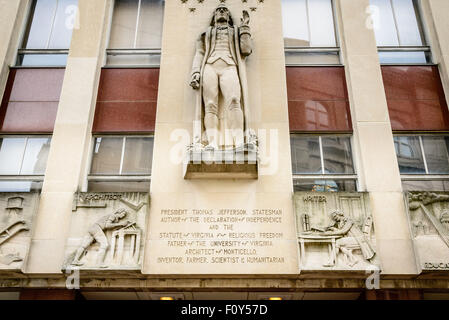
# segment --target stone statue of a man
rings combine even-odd
[[[247,11],[243,11],[243,16],[240,27],[235,26],[230,13],[225,4],[220,4],[216,9],[209,28],[198,39],[196,45],[196,52],[194,57],[190,85],[198,91],[199,96],[197,100],[196,121],[204,126],[205,133],[205,139],[200,138],[202,129],[195,133],[195,143],[206,144],[205,150],[215,150],[219,148],[219,133],[227,130],[231,134],[233,147],[240,148],[244,146],[244,131],[247,127],[247,100],[246,73],[243,59],[252,53],[252,42],[249,24],[249,15]],[[220,117],[221,113],[225,115],[226,128],[223,128]]]

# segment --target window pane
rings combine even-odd
[[[284,42],[285,46],[310,46],[308,24],[307,26],[306,0],[282,0],[282,10],[283,28]]]
[[[134,48],[134,44],[136,31],[137,18],[138,0],[116,0],[115,3],[114,12],[112,20],[111,32],[110,37],[109,48]]]
[[[379,52],[379,59],[381,64],[409,64],[413,63],[420,64],[424,64],[431,63],[431,57],[430,52],[416,51],[415,52],[409,51],[400,51],[396,52]]]
[[[324,169],[326,174],[350,174],[354,172],[350,142],[350,137],[323,137],[322,140],[323,155],[324,161]]]
[[[40,191],[42,188],[42,182],[40,181],[0,181],[0,192],[21,192]]]
[[[49,46],[50,49],[66,49],[70,47],[70,44],[73,30],[71,25],[76,19],[69,17],[77,11],[72,10],[77,7],[78,0],[58,0],[58,4],[55,18],[54,25],[51,35]]]
[[[294,179],[294,191],[304,191],[327,192],[357,192],[356,181],[354,180],[310,180]]]
[[[26,143],[26,138],[2,138],[0,141],[0,175],[17,175],[19,174]]]
[[[53,19],[55,12],[57,8],[57,0],[37,0],[34,11],[32,14],[31,21],[29,21],[29,29],[25,37],[24,44],[24,48],[33,49],[47,49],[52,29]]]
[[[419,181],[419,180],[415,181],[409,180],[403,180],[402,183],[403,191],[449,191],[449,187],[448,183],[444,181],[430,180]]]
[[[309,18],[309,25],[311,37],[311,46],[327,46],[331,47],[336,46],[334,27],[333,12],[331,0],[308,0]]]
[[[291,136],[292,167],[293,174],[321,174],[321,165],[319,143],[319,137],[305,137]]]
[[[91,170],[91,174],[119,174],[120,170],[120,165],[122,150],[123,142],[123,138],[118,138],[97,138],[96,137]]]
[[[137,37],[137,48],[161,48],[162,28],[163,24],[164,4],[164,0],[142,0],[141,6],[140,16]]]
[[[91,192],[149,192],[150,188],[150,181],[136,182],[138,181],[124,182],[126,181],[108,182],[104,182],[90,181],[88,185],[88,191]]]
[[[286,51],[285,53],[286,65],[310,64],[340,64],[340,60],[338,52],[318,52],[310,53],[300,52]]]
[[[45,174],[46,165],[49,151],[50,147],[50,143],[51,139],[47,138],[29,138],[25,151],[22,167],[20,174],[24,175],[41,174]]]
[[[425,174],[425,168],[419,141],[419,138],[415,136],[395,136],[394,141],[398,162],[401,175],[402,174]]]
[[[336,46],[335,32],[333,16],[333,12],[331,0],[282,0],[282,9],[283,25],[284,43],[286,47],[291,46]]]
[[[153,143],[153,138],[137,138],[127,137],[126,139],[125,152],[123,164],[122,174],[150,174],[151,172],[152,159]]]
[[[375,10],[372,11],[374,24],[374,28],[377,44],[379,46],[400,46],[396,29],[395,20],[392,9],[390,0],[370,0],[371,5],[375,7]]]
[[[425,155],[428,169],[428,173],[433,174],[445,174],[449,173],[449,169],[448,150],[449,137],[423,136],[422,138]]]
[[[417,17],[417,13],[412,0],[370,0],[371,5],[376,7],[373,12],[373,16],[375,23],[375,32],[377,44],[379,46],[420,46],[424,44],[424,42],[421,36],[419,23]]]
[[[422,41],[417,18],[414,5],[412,0],[393,0],[393,5],[395,16],[397,23],[397,28],[399,32],[399,38],[401,46],[418,46],[423,45],[423,41]]]
[[[118,65],[138,65],[155,66],[159,66],[161,57],[160,52],[156,54],[120,54],[116,55],[110,54],[107,55],[107,65],[111,66]]]
[[[17,64],[20,66],[65,66],[67,63],[67,54],[22,54],[18,56],[18,60]]]

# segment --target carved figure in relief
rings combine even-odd
[[[23,231],[29,231],[30,229],[26,220],[21,217],[23,206],[24,198],[20,196],[15,196],[7,199],[7,204],[6,209],[9,214],[10,218],[8,224],[0,228],[0,246]],[[19,253],[11,253],[3,255],[0,250],[0,264],[9,265],[14,262],[19,262],[24,260],[20,257]]]
[[[421,207],[421,204],[427,206],[427,205],[439,202],[449,201],[449,195],[433,193],[429,192],[420,192],[418,193],[410,193],[409,196],[409,207],[411,210],[415,210]]]
[[[196,50],[193,62],[190,84],[198,93],[194,131],[194,146],[201,148],[206,144],[205,150],[215,150],[219,148],[219,139],[223,132],[230,131],[232,138],[232,146],[236,148],[256,148],[257,140],[254,134],[248,134],[245,146],[244,142],[244,128],[248,131],[248,116],[249,108],[247,95],[246,74],[244,59],[252,53],[252,42],[249,24],[250,18],[247,11],[243,11],[243,16],[240,27],[235,26],[230,13],[225,4],[221,3],[216,9],[209,28],[201,34],[196,43]],[[227,130],[223,130],[221,114],[225,115]],[[203,142],[202,135],[204,125],[206,139]],[[223,103],[219,103],[221,96]]]
[[[440,217],[438,218],[439,215],[437,210],[432,206],[428,206],[436,203],[449,202],[449,194],[444,194],[432,192],[412,192],[408,194],[408,206],[411,212],[417,212],[421,211],[435,229],[440,237],[449,248],[449,215],[447,210],[443,210]],[[429,228],[422,233],[419,233],[419,230],[416,230],[415,236],[424,234],[425,235],[429,233]],[[419,221],[415,222],[415,226],[421,225],[425,225],[421,218]]]
[[[343,212],[339,210],[336,210],[331,213],[331,217],[334,222],[332,225],[327,227],[324,232],[320,232],[324,236],[342,236],[342,238],[337,239],[336,242],[337,254],[339,250],[344,254],[347,259],[349,266],[352,266],[359,262],[353,254],[352,251],[355,247],[359,247],[365,260],[370,261],[375,255],[375,253],[364,233],[349,217],[345,216]]]
[[[100,245],[100,248],[98,252],[97,261],[97,265],[101,267],[106,267],[103,263],[109,244],[105,232],[106,230],[118,228],[122,227],[126,227],[132,223],[130,221],[118,222],[125,217],[128,212],[124,209],[119,209],[112,214],[108,215],[102,217],[97,221],[89,228],[88,233],[84,238],[81,245],[78,249],[76,253],[73,262],[70,264],[77,266],[83,265],[83,262],[80,261],[83,255],[90,245],[97,241]]]

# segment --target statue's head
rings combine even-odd
[[[340,210],[335,210],[331,212],[331,216],[332,220],[336,221],[337,222],[338,222],[344,219],[344,213]]]
[[[121,208],[114,212],[114,214],[117,219],[121,219],[125,217],[127,214],[127,213],[126,209]]]
[[[218,7],[215,9],[214,14],[211,21],[211,26],[215,26],[218,22],[222,23],[226,22],[231,26],[233,26],[233,22],[231,14],[229,10],[224,3],[220,3]]]

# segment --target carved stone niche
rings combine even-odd
[[[184,164],[184,178],[187,179],[258,179],[258,155],[256,150],[247,150],[237,151],[233,149],[230,150],[215,150],[211,151],[199,150],[188,150]]]
[[[326,270],[358,271],[379,270],[379,263],[376,251],[376,244],[374,232],[373,219],[370,212],[369,197],[368,193],[318,192],[295,192],[294,198],[300,255],[301,270],[321,271]]]
[[[35,215],[38,209],[39,197],[39,193],[33,192],[27,193],[0,193],[0,270],[21,270],[25,264],[28,254],[32,235],[31,231]]]
[[[409,214],[410,224],[414,239],[414,243],[420,264],[423,270],[432,271],[449,271],[449,192],[409,192],[405,194]]]
[[[74,195],[70,232],[66,245],[63,269],[98,270],[119,270],[140,271],[143,258],[146,227],[149,205],[149,193],[143,193],[133,192],[131,193],[78,193]]]

